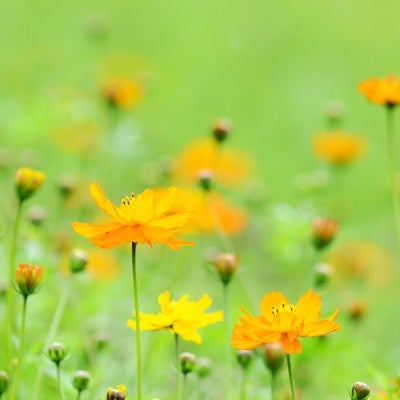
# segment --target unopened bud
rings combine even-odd
[[[16,271],[16,281],[19,293],[26,298],[30,295],[35,293],[38,287],[42,280],[43,274],[43,268],[40,266],[35,266],[27,264],[20,264]]]
[[[125,386],[123,385],[118,385],[117,388],[109,388],[107,391],[107,395],[106,400],[125,400],[127,396],[127,391]]]
[[[90,375],[88,371],[84,370],[79,370],[77,371],[76,371],[73,377],[72,382],[73,387],[79,392],[81,392],[87,389],[89,385],[90,381]]]
[[[235,254],[229,253],[221,253],[216,256],[214,263],[218,274],[221,280],[224,284],[228,284],[238,268],[238,258]]]
[[[344,117],[346,113],[346,107],[344,103],[340,101],[330,101],[325,105],[324,109],[324,113],[327,119],[329,127],[332,128],[337,128],[340,123]]]
[[[27,211],[27,218],[32,224],[36,226],[40,226],[46,218],[46,211],[44,207],[40,206],[31,206]]]
[[[75,190],[77,185],[75,176],[69,175],[64,175],[59,179],[58,184],[58,188],[61,195],[64,199],[68,198],[72,195]]]
[[[58,342],[53,342],[48,348],[48,355],[51,361],[53,362],[58,366],[65,358],[67,354],[66,350],[63,344]]]
[[[185,376],[189,373],[194,371],[196,364],[196,358],[194,354],[187,352],[182,352],[179,357],[181,369],[181,371]]]
[[[70,258],[70,262],[69,266],[72,273],[78,273],[84,270],[88,262],[89,257],[88,256],[87,252],[81,249],[77,248],[76,248],[71,251]]]
[[[368,399],[370,393],[370,389],[368,385],[366,383],[362,382],[355,382],[351,390],[351,400],[361,400]]]
[[[0,397],[6,392],[9,384],[9,377],[6,371],[0,371]]]
[[[331,265],[327,263],[318,263],[315,265],[314,272],[314,286],[316,287],[320,287],[328,283],[331,278],[333,273],[333,269]]]
[[[214,137],[218,143],[221,143],[226,140],[226,139],[232,128],[232,123],[229,119],[225,118],[219,118],[213,123],[212,128],[212,132]]]
[[[331,243],[335,237],[338,229],[338,223],[336,220],[328,218],[315,218],[312,222],[312,241],[314,246],[316,250],[321,250]]]
[[[42,184],[45,179],[45,175],[43,172],[26,167],[21,167],[23,168],[18,169],[16,173],[15,180],[15,185],[18,197],[21,202],[30,197]]]
[[[198,183],[201,188],[205,191],[207,192],[211,190],[213,185],[213,175],[214,175],[212,171],[207,169],[203,169],[198,172]]]
[[[285,360],[285,353],[282,344],[279,342],[271,342],[273,343],[268,343],[264,345],[263,350],[263,356],[264,362],[266,366],[270,371],[273,375],[277,373],[282,366]]]
[[[207,358],[202,357],[197,360],[197,365],[196,370],[197,374],[200,378],[204,378],[208,376],[210,374],[211,370],[211,361]]]
[[[236,357],[237,360],[239,364],[243,369],[247,369],[247,368],[250,364],[253,358],[253,351],[249,350],[237,350]]]

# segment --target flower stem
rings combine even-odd
[[[246,400],[247,395],[246,391],[247,381],[247,375],[246,370],[242,368],[241,370],[240,383],[240,400]]]
[[[81,391],[78,391],[77,394],[76,400],[80,400],[81,396]]]
[[[230,354],[231,356],[230,347],[230,319],[229,315],[228,296],[228,283],[223,283],[223,299],[224,321],[225,326],[226,346],[226,370],[225,379],[226,399],[230,399],[231,375],[231,359]]]
[[[177,390],[177,400],[181,400],[182,399],[183,391],[183,383],[181,370],[180,366],[179,351],[179,337],[176,333],[175,336],[175,348],[176,364],[177,382],[177,386],[176,384]]]
[[[271,400],[276,400],[276,388],[277,374],[275,373],[271,373]]]
[[[388,163],[388,169],[389,183],[392,197],[392,201],[394,213],[395,224],[398,249],[400,252],[400,211],[397,193],[396,165],[396,150],[395,135],[394,112],[394,107],[387,107],[387,141]]]
[[[286,354],[286,357],[288,372],[290,384],[291,394],[292,400],[296,400],[296,394],[293,376],[292,371],[291,363],[290,354]]]
[[[60,363],[58,363],[57,365],[56,363],[57,379],[57,383],[59,394],[59,396],[60,400],[63,400],[63,394],[62,389],[61,378]]]
[[[15,400],[16,396],[19,380],[20,371],[22,362],[24,348],[25,334],[26,313],[27,303],[27,296],[23,296],[23,304],[21,320],[20,336],[19,349],[18,354],[17,363],[14,375],[12,391],[11,396],[11,400]]]
[[[137,363],[136,365],[137,369],[136,373],[137,377],[137,400],[141,400],[142,396],[142,386],[141,355],[140,325],[140,321],[139,310],[140,312],[139,302],[138,287],[136,265],[136,248],[137,244],[134,242],[132,242],[132,272],[133,284],[134,300],[134,304],[136,323],[136,349]]]

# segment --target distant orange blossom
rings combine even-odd
[[[389,107],[393,107],[400,104],[400,78],[393,76],[388,76],[381,78],[372,78],[363,81],[359,83],[358,88],[361,93],[371,102],[380,105],[384,105]]]

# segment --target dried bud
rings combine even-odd
[[[81,392],[87,389],[89,385],[90,381],[90,375],[88,371],[84,370],[79,370],[77,371],[76,371],[73,377],[72,382],[73,387],[79,392]]]
[[[0,371],[0,397],[6,392],[9,384],[9,379],[8,375],[6,371]]]
[[[203,190],[207,192],[211,190],[213,185],[213,171],[207,169],[203,169],[198,172],[198,181],[199,185]]]
[[[34,294],[42,280],[43,272],[43,268],[40,266],[35,266],[27,264],[20,264],[17,269],[16,274],[16,281],[18,288],[19,293],[23,296],[27,297],[32,294]]]
[[[370,389],[368,385],[366,383],[362,382],[355,382],[351,390],[351,400],[361,400],[368,399],[370,393]]]
[[[58,342],[53,342],[48,348],[48,354],[51,361],[54,362],[57,366],[64,360],[67,355],[66,349],[65,348],[63,344]]]
[[[109,388],[107,391],[107,395],[106,400],[125,400],[127,396],[127,390],[125,386],[123,385],[118,385],[117,388]]]
[[[328,283],[331,278],[333,273],[333,269],[331,265],[327,263],[317,263],[314,268],[314,286],[316,287],[320,287]]]
[[[21,167],[23,168],[18,169],[15,177],[15,184],[18,197],[21,202],[30,197],[42,184],[45,179],[45,175],[43,172],[26,167]]]
[[[197,365],[196,370],[197,374],[200,378],[204,378],[208,376],[210,374],[211,370],[211,363],[209,359],[207,358],[202,357],[197,360]]]
[[[238,268],[238,258],[235,254],[229,253],[221,253],[216,256],[214,263],[218,274],[221,280],[224,284],[228,284]]]
[[[194,371],[196,364],[196,358],[194,354],[187,352],[182,352],[179,357],[181,366],[181,371],[185,376],[189,373]]]
[[[271,342],[273,343],[268,343],[264,345],[263,350],[263,356],[264,362],[266,366],[270,371],[273,375],[277,373],[282,366],[285,360],[285,353],[282,344],[279,342]]]
[[[31,206],[27,211],[27,218],[32,224],[36,226],[40,226],[46,218],[46,210],[44,207],[40,206]]]
[[[69,266],[72,273],[78,273],[84,270],[88,262],[89,257],[88,256],[87,252],[81,249],[77,248],[76,248],[71,251],[70,258],[70,262]]]
[[[315,218],[312,223],[312,241],[314,246],[316,250],[321,250],[331,243],[331,241],[335,238],[338,228],[338,223],[336,220],[328,218]]]
[[[247,369],[247,368],[252,360],[253,356],[253,351],[249,350],[237,350],[236,357],[237,360],[239,364],[243,369]]]
[[[232,123],[229,119],[225,118],[219,118],[213,123],[212,128],[212,132],[214,137],[218,143],[221,143],[226,140],[226,139],[232,128]]]
[[[349,316],[351,320],[356,321],[360,321],[365,315],[367,311],[367,305],[364,301],[360,300],[353,300],[347,307],[347,311]]]

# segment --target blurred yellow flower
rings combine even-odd
[[[388,76],[383,78],[373,78],[366,80],[362,81],[358,86],[359,91],[370,101],[373,103],[390,107],[394,107],[400,103],[400,78],[393,76]]]
[[[15,177],[15,185],[18,197],[22,201],[30,197],[42,184],[46,177],[46,175],[41,171],[29,168],[30,167],[22,167],[17,170]]]
[[[98,224],[93,224],[77,222],[72,223],[73,229],[79,234],[87,238],[98,247],[111,248],[129,242],[152,245],[154,243],[162,243],[177,251],[182,245],[192,245],[193,243],[178,239],[174,235],[186,226],[192,214],[182,203],[180,207],[176,207],[180,191],[175,187],[157,190],[146,189],[143,193],[124,198],[119,207],[115,206],[105,195],[97,183],[92,183],[90,187],[90,192],[98,207],[112,218],[109,222]]]
[[[170,300],[170,291],[165,291],[158,296],[158,302],[161,308],[161,312],[157,314],[149,314],[139,313],[140,321],[140,330],[159,330],[168,329],[173,333],[188,341],[192,341],[197,343],[201,343],[201,337],[197,330],[212,323],[223,320],[223,315],[222,311],[218,311],[206,314],[205,310],[212,304],[212,300],[208,295],[204,294],[199,301],[189,301],[189,295],[184,295],[178,301]],[[127,325],[135,330],[137,321],[129,319]]]
[[[141,84],[136,80],[132,78],[120,77],[116,78],[110,78],[103,81],[101,85],[101,92],[106,101],[112,106],[117,108],[126,109],[133,107],[139,103],[143,96],[143,88]]]
[[[251,163],[249,158],[242,153],[222,147],[216,140],[211,138],[208,140],[200,140],[193,143],[187,147],[176,161],[173,167],[173,174],[175,178],[186,183],[197,182],[202,171],[209,171],[216,182],[228,185],[232,185],[243,180],[248,177],[251,169]]]
[[[266,295],[263,299],[260,306],[261,310],[261,316],[253,317],[243,308],[244,316],[240,317],[240,324],[236,324],[233,329],[233,335],[231,339],[231,343],[234,348],[239,349],[249,350],[265,344],[278,341],[282,344],[283,348],[286,353],[301,353],[303,347],[297,337],[321,336],[340,329],[340,325],[332,320],[338,315],[338,310],[325,319],[321,319],[320,314],[320,310],[322,302],[320,295],[310,289],[300,299],[297,305],[290,304],[286,298],[279,292],[273,292]]]
[[[358,158],[365,151],[365,141],[362,137],[342,131],[332,131],[328,132],[322,132],[314,136],[313,141],[313,148],[315,155],[331,164],[338,165],[346,164]]]
[[[18,291],[22,296],[27,297],[30,295],[35,293],[38,287],[42,281],[43,273],[43,269],[41,266],[37,266],[26,264],[19,264],[16,273],[16,282],[18,287]]]

